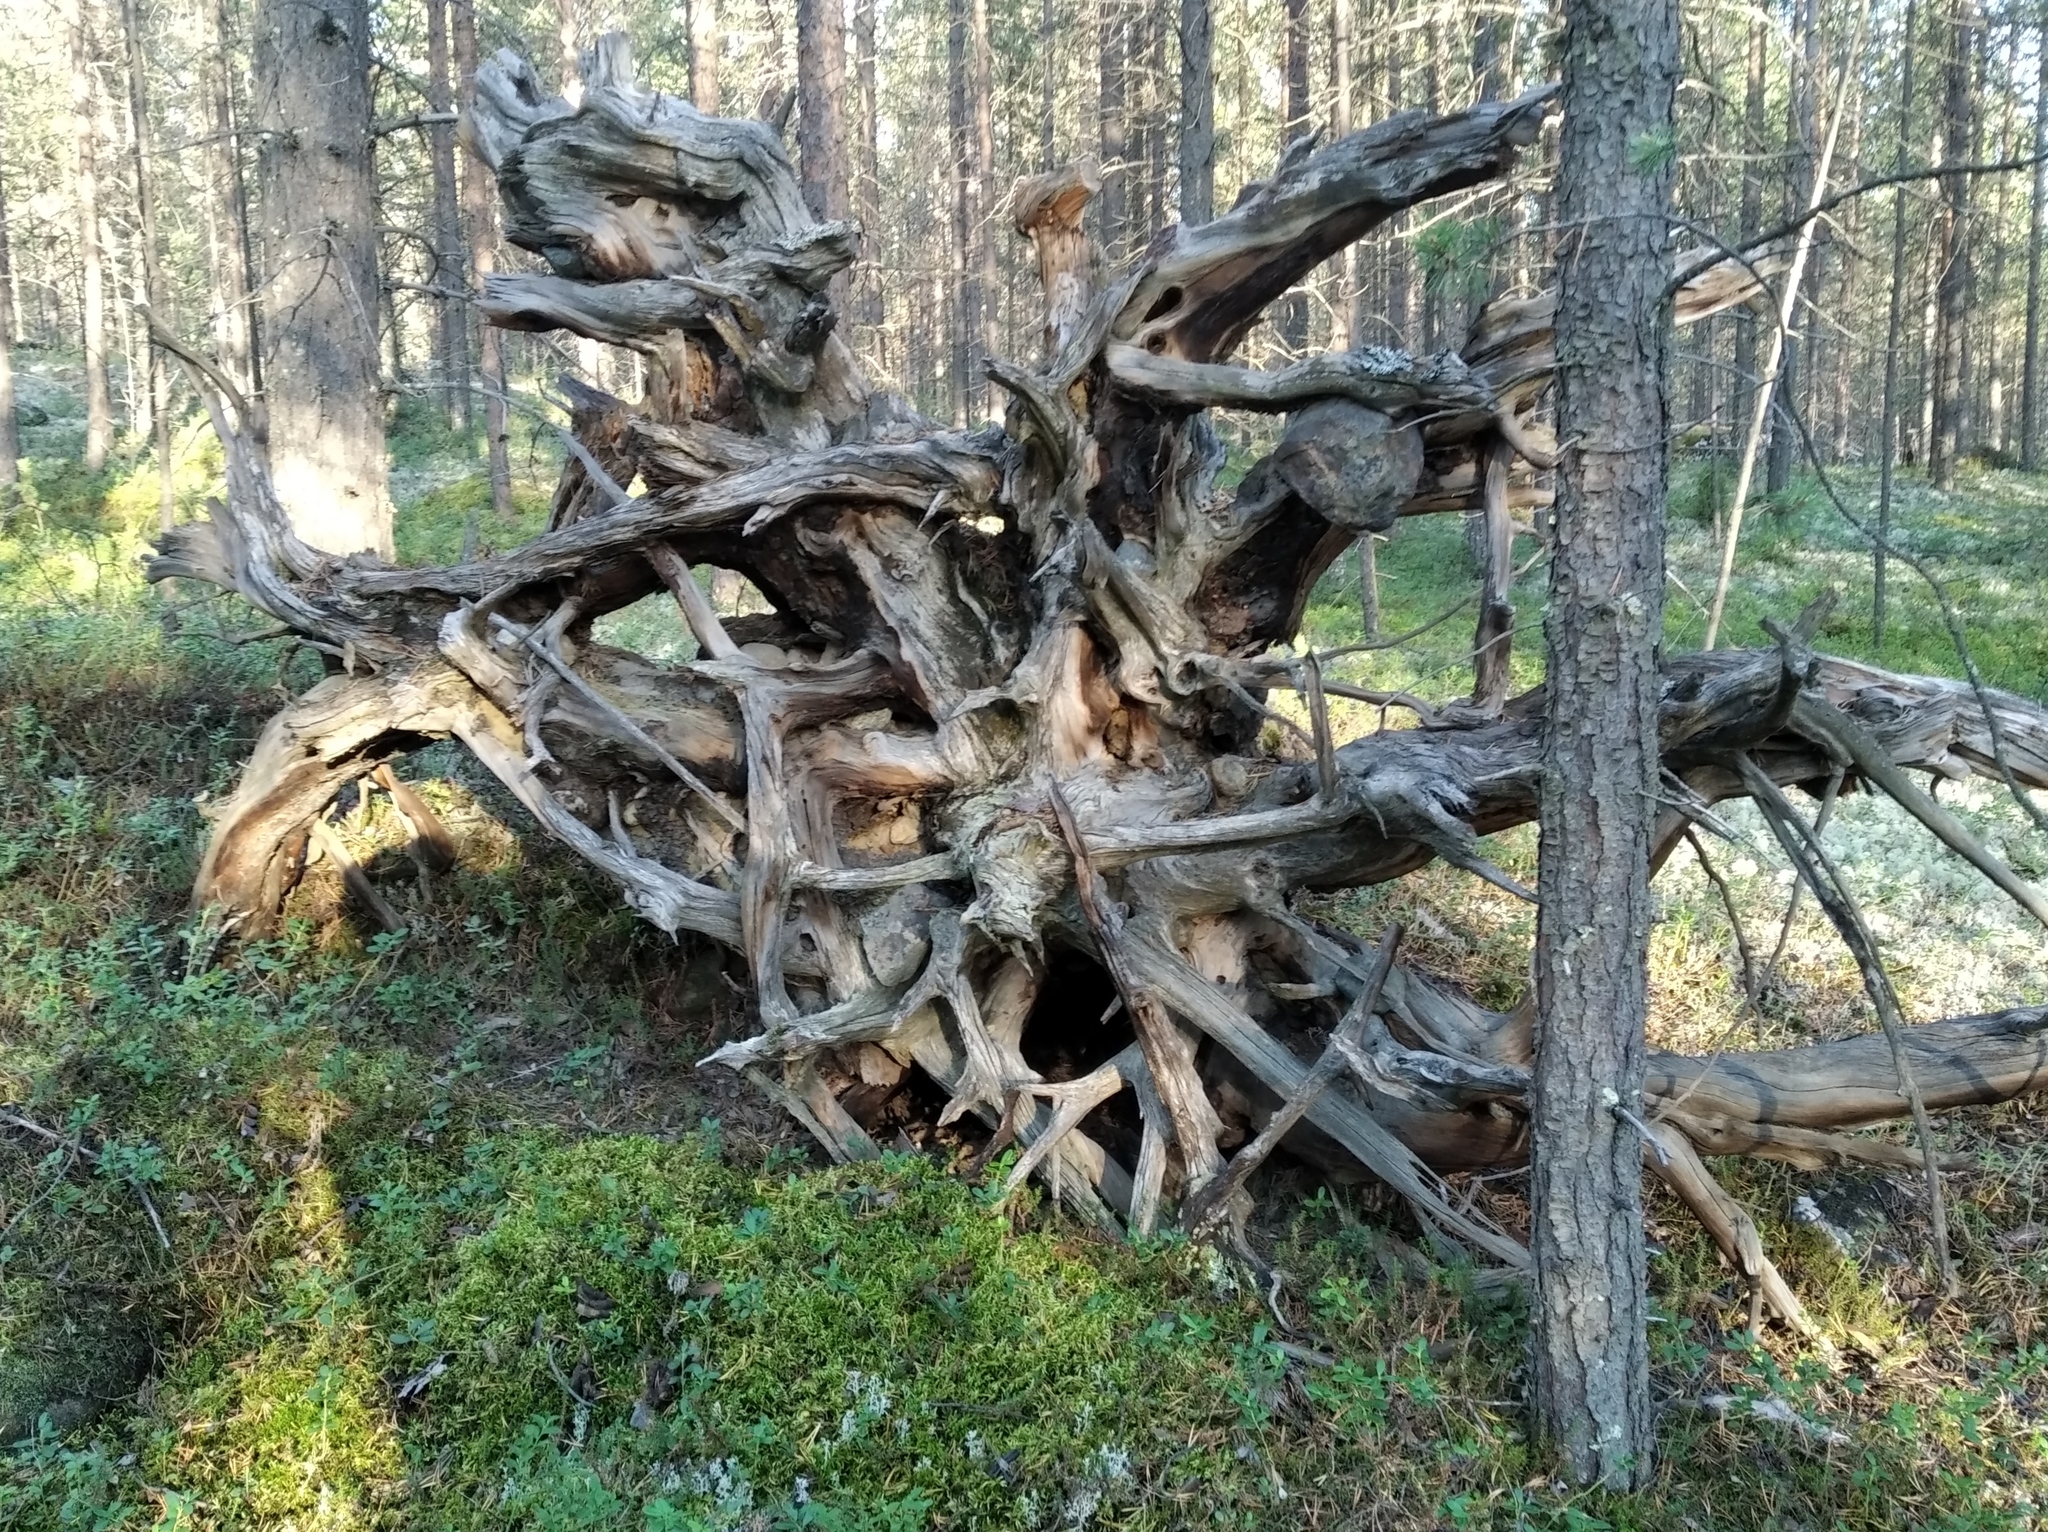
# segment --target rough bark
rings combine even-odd
[[[550,530],[515,550],[436,569],[321,554],[295,535],[257,455],[215,402],[229,467],[228,502],[166,538],[151,573],[229,586],[333,659],[335,672],[273,722],[216,827],[197,894],[251,934],[274,923],[312,821],[338,787],[433,737],[462,740],[550,833],[611,878],[647,920],[732,947],[748,971],[759,1028],[713,1055],[782,1101],[835,1157],[868,1157],[913,1070],[937,1084],[944,1122],[979,1120],[1079,1216],[1108,1231],[1208,1219],[1233,1238],[1253,1175],[1230,1176],[1224,1121],[1294,1114],[1265,1144],[1392,1186],[1433,1230],[1506,1268],[1527,1267],[1523,1245],[1446,1192],[1443,1172],[1520,1163],[1530,1152],[1534,1007],[1496,1015],[1398,963],[1378,980],[1364,946],[1297,913],[1289,895],[1398,879],[1437,858],[1506,885],[1475,839],[1540,817],[1545,771],[1544,696],[1423,713],[1424,725],[1333,745],[1326,697],[1361,695],[1288,649],[1314,581],[1364,532],[1482,495],[1481,455],[1508,446],[1507,506],[1542,504],[1556,447],[1532,419],[1562,352],[1553,297],[1490,304],[1463,353],[1420,358],[1369,347],[1260,372],[1230,357],[1267,308],[1335,253],[1412,205],[1501,178],[1540,128],[1550,92],[1431,119],[1416,113],[1288,158],[1219,219],[1168,229],[1096,288],[1082,237],[1089,169],[1035,178],[1013,205],[1052,279],[1047,356],[988,363],[1008,401],[1003,424],[949,431],[869,383],[836,333],[828,282],[854,255],[851,229],[815,221],[773,126],[712,117],[638,85],[622,38],[587,54],[580,108],[548,95],[513,54],[481,67],[465,137],[497,174],[511,240],[547,259],[550,275],[499,279],[485,302],[501,319],[630,344],[679,370],[638,407],[582,387]],[[1657,764],[1677,779],[1648,841],[1653,868],[1712,802],[1769,783],[1825,781],[1838,751],[1974,863],[1986,858],[1891,768],[2048,780],[2048,711],[1992,693],[2003,766],[1972,689],[1809,656],[1786,649],[1685,656],[1631,669],[1631,707],[1654,710]],[[1859,1040],[1771,1055],[1649,1059],[1642,1116],[1702,1153],[1897,1163],[1902,1147],[1843,1131],[1903,1114],[1890,1063]],[[2044,1077],[2039,1012],[1907,1029],[1905,1048],[1931,1108],[2032,1090]],[[1095,965],[1129,1027],[1098,1069],[1048,1079],[1026,1057],[1078,1025],[1055,972]],[[595,641],[596,619],[665,589],[699,645],[695,661],[662,666]],[[1692,1162],[1676,1161],[1679,1189],[1740,1268],[1781,1298],[1747,1221]],[[1229,406],[1286,416],[1279,445],[1228,492],[1207,410]],[[772,610],[728,622],[700,595],[695,569],[747,576]],[[1749,279],[1728,267],[1679,292],[1681,319],[1744,301]],[[1275,691],[1296,690],[1309,720],[1298,749],[1261,743]],[[1637,1143],[1620,1139],[1607,1173],[1634,1172]]]
[[[369,15],[366,0],[264,0],[258,12],[255,54],[261,135],[259,157],[267,272],[266,393],[270,474],[297,533],[312,546],[331,551],[391,554],[391,513],[386,484],[383,408],[378,385],[378,273],[369,130]]]
[[[843,107],[845,83],[845,34],[842,8],[836,0],[800,0],[797,7],[798,155],[804,201],[817,222],[842,221],[851,215]]]
[[[1179,174],[1179,216],[1187,224],[1207,223],[1214,215],[1215,108],[1212,64],[1213,26],[1209,0],[1180,0],[1178,35],[1180,63]]]
[[[1568,0],[1558,217],[1572,230],[1560,257],[1556,354],[1560,458],[1547,633],[1546,716],[1541,759],[1539,910],[1535,960],[1536,1040],[1532,1095],[1531,1240],[1533,1256],[1534,1403],[1540,1429],[1573,1479],[1624,1488],[1647,1479],[1655,1433],[1648,1394],[1647,1307],[1639,1139],[1622,1114],[1642,1105],[1652,834],[1660,779],[1658,651],[1663,612],[1670,254],[1666,230],[1676,155],[1645,161],[1637,145],[1670,129],[1678,69],[1678,8],[1666,0]]]

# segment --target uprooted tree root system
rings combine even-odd
[[[333,658],[332,674],[273,719],[216,826],[195,893],[253,934],[267,928],[314,841],[350,870],[321,817],[339,790],[429,739],[455,738],[662,930],[701,932],[744,957],[759,1029],[707,1061],[744,1072],[842,1160],[870,1157],[902,1091],[928,1090],[941,1122],[967,1116],[1105,1231],[1243,1227],[1249,1173],[1275,1145],[1384,1180],[1431,1230],[1509,1269],[1528,1259],[1511,1234],[1445,1193],[1442,1172],[1511,1165],[1526,1157],[1531,1011],[1496,1014],[1402,966],[1393,930],[1375,948],[1303,915],[1294,897],[1399,879],[1437,858],[1517,891],[1477,839],[1535,818],[1542,694],[1508,698],[1508,549],[1546,504],[1555,445],[1538,419],[1553,363],[1547,297],[1490,304],[1461,355],[1362,349],[1259,372],[1227,360],[1263,311],[1313,268],[1401,209],[1508,173],[1552,105],[1548,90],[1438,118],[1409,114],[1318,149],[1302,140],[1221,219],[1162,231],[1130,268],[1097,279],[1080,219],[1096,181],[1089,165],[1019,184],[1011,212],[1037,250],[1047,298],[1044,360],[987,364],[1010,401],[1004,426],[949,431],[867,380],[836,330],[835,279],[856,258],[857,229],[812,221],[776,131],[639,89],[621,37],[590,54],[581,106],[545,97],[528,65],[506,53],[480,71],[471,138],[498,176],[512,238],[552,271],[492,278],[482,304],[500,326],[565,330],[642,353],[651,383],[638,406],[582,389],[549,530],[514,552],[448,568],[403,568],[316,553],[291,534],[233,398],[216,398],[231,491],[210,522],[171,533],[151,572],[228,586]],[[2048,714],[2018,698],[1813,655],[1810,624],[1784,629],[1776,650],[1672,656],[1665,666],[1658,864],[1729,796],[1752,797],[1862,966],[1886,1034],[1767,1053],[1653,1057],[1643,1101],[1615,1105],[1641,1129],[1648,1167],[1685,1200],[1772,1311],[1797,1326],[1804,1316],[1706,1156],[1921,1166],[1921,1150],[1850,1129],[1926,1113],[2034,1090],[2048,1067],[2048,1009],[1904,1025],[1856,903],[1783,789],[1883,791],[2040,918],[2048,906],[1912,780],[1914,771],[2048,788]],[[1312,583],[1358,536],[1431,511],[1481,516],[1488,536],[1473,699],[1445,710],[1324,680],[1322,655],[1290,652]],[[593,641],[594,621],[666,587],[700,647],[695,661],[667,666]],[[1225,493],[1212,408],[1284,414],[1280,444]],[[1326,715],[1332,693],[1414,711],[1419,723],[1334,746]],[[696,580],[705,568],[744,573],[773,611],[723,622]],[[1749,270],[1720,265],[1679,290],[1681,323],[1745,297]],[[1226,1159],[1218,1101],[1250,1101],[1259,1136]],[[1129,1041],[1104,1055],[1076,1043],[1111,1008]],[[419,838],[433,841],[432,813],[384,777]]]

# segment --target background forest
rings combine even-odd
[[[1651,1199],[1659,1478],[1639,1500],[1573,1492],[1541,1475],[1525,1438],[1522,1301],[1439,1256],[1389,1197],[1301,1173],[1258,1230],[1289,1282],[1272,1296],[1176,1236],[1112,1247],[1001,1177],[950,1175],[946,1146],[903,1139],[878,1165],[826,1168],[774,1105],[694,1059],[746,1029],[741,996],[715,955],[648,931],[457,750],[423,752],[406,771],[457,840],[451,867],[415,866],[389,797],[346,797],[333,826],[403,923],[381,934],[323,868],[294,892],[283,932],[231,960],[186,904],[208,823],[268,712],[321,676],[320,659],[228,604],[141,585],[136,554],[220,490],[221,454],[183,372],[150,346],[145,311],[252,394],[277,353],[284,230],[262,197],[281,7],[244,0],[15,0],[0,23],[0,413],[0,1440],[0,1526],[126,1528],[1026,1526],[1849,1527],[2034,1525],[2048,1490],[2048,1153],[2027,1102],[1961,1114],[1944,1127],[1962,1300],[1940,1304],[1911,1178],[1745,1162],[1730,1176],[1821,1332],[1750,1336],[1745,1291],[1674,1202]],[[1089,228],[1112,269],[1173,220],[1227,208],[1295,138],[1517,93],[1556,74],[1557,10],[1379,0],[864,0],[818,5],[374,0],[367,12],[375,204],[377,384],[397,556],[415,564],[515,544],[542,527],[559,463],[564,375],[636,398],[642,363],[574,337],[487,330],[464,298],[485,274],[541,269],[502,239],[495,187],[453,132],[478,59],[509,46],[573,89],[579,44],[623,28],[647,84],[805,136],[798,77],[825,82],[839,125],[818,154],[864,232],[840,330],[871,374],[941,421],[999,416],[981,361],[1036,354],[1042,305],[1033,255],[1007,215],[1016,178],[1093,156],[1104,178]],[[1760,379],[1776,378],[1721,631],[1736,643],[1836,586],[1821,646],[1906,670],[1960,674],[1955,637],[1926,585],[1875,561],[1837,506],[1879,522],[1942,579],[1987,681],[2048,699],[2048,510],[2040,349],[2048,9],[1947,0],[1794,0],[1790,6],[1687,5],[1676,139],[1680,247],[1746,243],[1850,186],[1935,166],[1984,165],[1843,200],[1816,221],[1781,348],[1776,314],[1741,307],[1677,332],[1669,646],[1703,644]],[[1699,1053],[1867,1032],[1857,975],[1746,808],[1716,871],[1682,852],[1657,886],[1653,1041]],[[1552,217],[1553,132],[1507,181],[1424,206],[1375,232],[1274,308],[1242,347],[1254,366],[1342,346],[1457,347],[1484,301],[1543,289],[1569,248]],[[1895,810],[1848,796],[1830,830],[1917,1019],[2048,999],[2040,934],[1936,853],[1901,850]],[[1401,917],[1420,961],[1494,1006],[1520,999],[1533,915],[1513,898],[1441,867],[1319,912],[1362,933]],[[1304,624],[1318,646],[1408,631],[1473,593],[1482,555],[1456,517],[1420,517],[1323,577]],[[1344,681],[1444,701],[1470,689],[1465,620],[1343,664]],[[2048,872],[2048,842],[1991,787],[1965,782],[1943,799],[2029,878]],[[689,638],[655,601],[606,618],[605,636],[659,659]],[[1516,687],[1540,681],[1541,578],[1520,582]],[[1517,1173],[1459,1178],[1461,1194],[1511,1228],[1523,1214]],[[1771,958],[1758,1005],[1744,997],[1732,912]],[[1223,416],[1234,473],[1272,440],[1268,420]],[[1495,864],[1533,880],[1534,834],[1489,841]],[[1371,729],[1375,709],[1336,702],[1339,731]]]

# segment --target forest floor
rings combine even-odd
[[[692,1063],[745,1021],[717,955],[665,940],[551,844],[455,749],[428,750],[403,768],[459,836],[461,865],[427,885],[410,872],[383,798],[340,827],[410,922],[402,936],[371,936],[316,867],[277,941],[226,952],[185,910],[206,821],[268,713],[319,673],[304,650],[225,642],[250,616],[141,586],[134,559],[156,510],[153,470],[124,464],[93,480],[68,465],[63,390],[30,379],[53,423],[31,437],[34,494],[0,526],[0,1435],[0,1528],[139,1528],[1278,1527],[1819,1529],[2036,1525],[2048,1488],[2048,1117],[2028,1101],[1949,1117],[1940,1132],[1973,1166],[1948,1180],[1963,1298],[1937,1303],[1915,1187],[1873,1172],[1813,1176],[1749,1161],[1726,1171],[1826,1340],[1747,1336],[1743,1288],[1677,1205],[1651,1194],[1659,1466],[1639,1498],[1569,1493],[1540,1474],[1525,1438],[1522,1307],[1430,1256],[1399,1208],[1279,1166],[1259,1234],[1288,1280],[1270,1296],[1179,1239],[1113,1246],[1047,1208],[924,1152],[832,1169],[753,1093]],[[1993,896],[1877,802],[1845,799],[1831,832],[1918,1018],[2048,999],[2048,949]],[[1685,855],[1663,874],[1653,946],[1656,1041],[1701,1052],[1869,1030],[1854,972],[1810,909],[1795,921],[1760,1023],[1742,1011],[1727,914]],[[2048,697],[2048,482],[1984,470],[1951,497],[1905,486],[1901,533],[1948,577],[1989,680]],[[1839,583],[1826,648],[1868,655],[1868,558],[1811,486],[1753,522],[1730,615],[1733,642]],[[1419,959],[1499,1006],[1520,997],[1531,927],[1523,906],[1443,868],[1326,907],[1365,931],[1400,911]],[[393,444],[405,556],[448,557],[484,487],[466,445],[407,417]],[[1386,631],[1416,626],[1471,590],[1458,526],[1442,519],[1405,525],[1380,557]],[[1407,647],[1346,661],[1346,678],[1447,700],[1469,686],[1467,613]],[[1712,555],[1691,467],[1675,494],[1670,642],[1697,644]],[[1775,946],[1791,876],[1755,828],[1718,858],[1759,946]],[[1955,674],[1958,661],[1924,586],[1898,571],[1885,665]],[[2048,847],[1994,791],[1943,794],[2029,875],[2048,873]],[[1358,637],[1355,564],[1324,581],[1307,624],[1318,646]],[[537,447],[522,463],[520,526],[483,528],[501,546],[538,524],[554,465]],[[1518,682],[1539,673],[1540,569],[1522,581]],[[613,618],[612,632],[654,650],[676,638],[657,608]],[[1521,1179],[1505,1174],[1467,1187],[1513,1225]],[[214,463],[196,434],[178,484],[194,512]],[[1535,850],[1524,832],[1489,853],[1526,878]],[[1850,471],[1839,488],[1859,515],[1871,485]],[[673,1398],[649,1383],[648,1363],[674,1363]]]

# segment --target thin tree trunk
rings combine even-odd
[[[2020,414],[2021,467],[2030,473],[2040,469],[2040,403],[2039,394],[2044,204],[2048,204],[2048,7],[2037,26],[2037,68],[2032,141],[2035,156],[2029,218],[2026,314]]]
[[[1758,454],[1764,439],[1767,408],[1789,406],[1791,394],[1775,386],[1782,382],[1781,366],[1788,354],[1795,303],[1819,226],[1818,218],[1809,218],[1801,227],[1780,298],[1777,323],[1768,340],[1763,371],[1737,473],[1703,647],[1711,651],[1716,645]],[[1859,51],[1869,14],[1869,0],[1865,0],[1858,16],[1856,37],[1833,104],[1826,133],[1808,180],[1806,202],[1809,213],[1824,196],[1842,123],[1852,96],[1854,54]]]
[[[122,21],[126,42],[129,110],[136,188],[136,212],[142,288],[150,309],[165,318],[165,291],[158,250],[155,191],[148,145],[147,97],[143,47],[135,0],[122,0]],[[175,478],[171,455],[171,426],[168,396],[168,371],[159,348],[146,342],[147,385],[159,487],[159,529],[168,530],[175,521]]]
[[[1332,125],[1334,138],[1343,139],[1352,131],[1352,85],[1353,19],[1352,0],[1332,0],[1332,74],[1333,96]],[[1350,349],[1362,343],[1362,299],[1357,280],[1357,246],[1348,244],[1333,263],[1337,292],[1332,308],[1333,322],[1332,349]]]
[[[488,470],[493,513],[503,522],[513,515],[509,453],[507,382],[501,332],[494,326],[483,324],[477,330],[478,367],[485,392],[485,422]],[[461,189],[464,230],[468,247],[468,273],[478,291],[494,269],[497,238],[497,215],[489,169],[466,138]],[[453,53],[461,110],[467,120],[476,110],[475,78],[478,62],[474,0],[450,0]]]
[[[973,157],[968,8],[972,0],[949,0],[948,54],[949,74],[949,134],[952,157],[952,242],[949,250],[953,313],[950,379],[951,415],[955,426],[966,426],[973,411],[977,392],[969,378],[973,360],[973,339],[981,334],[981,296],[976,271],[968,256],[973,238]]]
[[[1560,465],[1547,637],[1547,719],[1542,748],[1540,905],[1536,950],[1537,1045],[1532,1084],[1531,1246],[1533,1257],[1534,1397],[1540,1430],[1573,1478],[1622,1488],[1648,1481],[1654,1436],[1649,1396],[1641,1144],[1616,1109],[1639,1102],[1644,1076],[1647,950],[1652,911],[1648,855],[1659,777],[1657,648],[1663,607],[1669,307],[1667,223],[1676,156],[1643,166],[1635,144],[1670,133],[1678,67],[1678,12],[1673,0],[1567,0],[1558,218],[1577,233],[1561,263],[1556,329]]]
[[[221,246],[224,258],[211,274],[217,313],[216,342],[227,371],[243,388],[260,415],[263,380],[256,326],[253,237],[242,155],[241,128],[236,98],[230,0],[217,0],[209,7],[212,27],[210,68],[208,74],[212,175],[216,182],[217,199],[226,216],[226,230]],[[265,436],[259,421],[254,432],[260,445]]]
[[[988,0],[970,0],[974,138],[974,172],[970,210],[978,277],[980,324],[975,333],[978,345],[971,390],[977,396],[986,397],[980,369],[985,359],[1009,348],[998,344],[997,296],[1001,286],[997,263],[994,220],[994,94]]]
[[[1213,25],[1209,0],[1179,0],[1180,81],[1179,210],[1181,223],[1191,226],[1207,223],[1214,217],[1215,102],[1212,67]]]
[[[1750,23],[1747,46],[1743,144],[1738,227],[1745,241],[1760,231],[1762,217],[1762,158],[1765,153],[1768,24],[1760,15]],[[1754,304],[1744,304],[1736,310],[1734,352],[1736,419],[1748,419],[1758,386],[1758,328],[1762,320]],[[1716,507],[1716,531],[1720,530],[1720,510]]]
[[[1404,347],[1410,345],[1410,256],[1407,243],[1401,236],[1407,222],[1407,216],[1405,210],[1388,221],[1386,239],[1387,274],[1386,320],[1395,344]],[[1405,38],[1398,33],[1389,39],[1386,83],[1388,111],[1396,114],[1405,107],[1404,56]]]
[[[1125,104],[1126,100],[1126,59],[1129,25],[1127,0],[1097,0],[1099,48],[1098,139],[1103,184],[1098,203],[1100,239],[1106,261],[1113,265],[1121,259],[1127,206],[1125,193],[1127,184]]]
[[[579,29],[573,0],[554,0],[557,28],[557,51],[562,84],[561,95],[571,106],[581,105],[582,84],[579,54]]]
[[[11,349],[17,337],[17,312],[12,301],[0,301],[0,490],[8,490],[18,482],[20,450]],[[0,179],[0,286],[10,298],[15,289],[15,276],[11,256],[4,190],[4,179]],[[0,122],[0,165],[5,163],[4,122]]]
[[[716,0],[688,0],[689,73],[692,102],[701,113],[717,114],[720,104],[719,50],[720,46],[719,24]],[[872,0],[862,0],[870,9],[869,37],[872,41]]]
[[[70,36],[70,95],[74,152],[75,221],[81,261],[81,327],[87,413],[84,464],[90,473],[104,467],[112,442],[112,407],[108,380],[104,258],[102,249],[95,142],[98,136],[92,80],[89,0],[72,0],[67,18]]]
[[[453,122],[430,123],[429,143],[433,190],[434,273],[430,284],[445,293],[464,293],[467,287],[455,165],[455,130]],[[443,406],[450,428],[467,436],[473,428],[466,304],[457,297],[435,296],[436,344],[434,357],[436,380],[444,390]],[[442,116],[452,111],[447,0],[426,0],[428,47],[427,97],[431,113]]]
[[[842,104],[845,86],[845,26],[842,0],[798,0],[796,11],[798,111],[798,152],[801,190],[812,215],[820,221],[839,221],[850,216],[847,155]],[[828,288],[835,306],[843,305],[848,277],[842,272],[834,275]]]
[[[268,390],[271,470],[278,494],[300,536],[313,546],[340,553],[369,549],[391,556],[391,516],[387,490],[383,410],[378,385],[379,274],[370,144],[369,21],[367,0],[264,0],[258,19],[256,54],[263,148],[260,154],[271,310]]]
[[[1873,645],[1881,650],[1886,635],[1887,567],[1897,441],[1900,359],[1907,265],[1907,188],[1902,184],[1893,190],[1894,214],[1880,426],[1880,481],[1877,524],[1878,538],[1874,552]],[[1917,0],[1907,0],[1904,22],[1901,87],[1895,169],[1902,174],[1911,166],[1910,144],[1916,51]],[[2032,301],[2038,287],[2030,287],[2030,362],[2033,356]],[[2038,279],[2039,255],[2037,246],[2033,257],[2032,276]],[[2042,172],[2036,170],[2037,192]]]
[[[1059,49],[1058,21],[1055,0],[1041,0],[1038,41],[1040,51],[1041,89],[1039,132],[1040,147],[1039,166],[1041,172],[1048,172],[1056,167],[1057,88]],[[872,4],[872,0],[859,0],[860,3]]]
[[[1817,15],[1818,0],[1795,0],[1794,15],[1798,51],[1792,71],[1792,86],[1786,102],[1786,142],[1792,146],[1792,169],[1785,182],[1782,214],[1788,218],[1810,203],[1815,174],[1817,94],[1821,77]],[[1808,371],[1808,341],[1801,308],[1805,268],[1802,264],[1797,280],[1790,280],[1791,297],[1781,312],[1782,362],[1775,379],[1772,410],[1765,420],[1765,485],[1767,493],[1780,494],[1790,486],[1795,458],[1795,432],[1791,419],[1800,408],[1800,391]]]
[[[862,275],[856,278],[860,291],[857,316],[870,328],[880,326],[884,317],[877,256],[881,234],[879,167],[879,118],[876,40],[876,0],[855,0],[853,12],[854,58],[858,156],[854,199],[856,215],[862,226]],[[877,335],[870,339],[880,350],[881,337]]]
[[[1961,173],[1942,177],[1943,209],[1940,267],[1937,284],[1932,393],[1934,416],[1928,451],[1929,480],[1939,490],[1954,487],[1956,460],[1964,446],[1968,303],[1971,280],[1969,237],[1971,178]],[[1962,163],[1974,136],[1974,43],[1979,22],[1973,0],[1955,0],[1949,25],[1943,108],[1943,148],[1945,163]]]
[[[1310,48],[1308,0],[1285,0],[1283,46],[1282,146],[1311,130],[1309,78]],[[1277,305],[1280,337],[1287,351],[1299,355],[1307,350],[1309,310],[1306,295],[1293,292]]]

